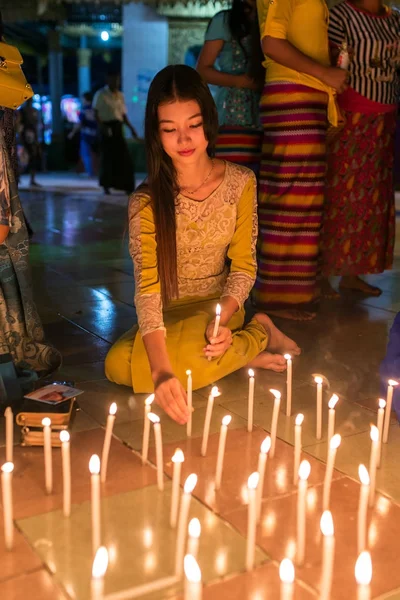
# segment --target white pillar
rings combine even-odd
[[[166,17],[161,16],[151,7],[146,5],[130,3],[123,6],[123,24],[122,65],[123,87],[129,117],[139,134],[143,135],[144,116],[148,87],[155,74],[168,64],[168,21]]]

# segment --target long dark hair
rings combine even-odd
[[[175,199],[179,191],[177,183],[177,174],[171,159],[164,150],[160,140],[158,113],[158,107],[162,104],[173,102],[178,100],[183,101],[195,100],[199,105],[202,116],[205,136],[208,141],[208,152],[212,157],[218,130],[218,120],[216,107],[208,87],[197,72],[193,69],[184,65],[170,65],[159,72],[153,80],[150,86],[147,100],[145,118],[145,141],[148,177],[147,185],[154,214],[157,246],[158,271],[161,287],[162,300],[165,306],[174,298],[178,298],[177,256],[176,237]]]

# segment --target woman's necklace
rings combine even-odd
[[[196,189],[189,191],[189,190],[185,188],[181,188],[182,191],[182,189],[184,190],[186,194],[193,195],[201,188],[204,186],[210,177],[213,171],[214,167],[214,161],[215,160],[211,159],[211,168],[209,172],[204,180]]]

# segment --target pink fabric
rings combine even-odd
[[[362,113],[366,115],[375,113],[379,114],[393,111],[397,109],[397,104],[384,104],[372,101],[358,93],[353,89],[349,87],[347,90],[338,96],[338,103],[340,108],[346,111]]]

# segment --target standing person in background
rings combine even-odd
[[[259,104],[262,86],[264,81],[263,57],[258,36],[256,6],[255,0],[233,0],[232,8],[216,14],[210,22],[205,37],[205,42],[198,60],[197,69],[207,83],[219,86],[216,98],[220,130],[216,145],[216,156],[251,168],[258,174],[261,148],[262,134],[259,112]]]
[[[380,289],[365,282],[359,275],[380,273],[392,266],[395,235],[395,215],[393,174],[394,142],[397,115],[400,56],[400,16],[398,12],[387,7],[379,0],[356,0],[353,4],[347,1],[332,8],[329,27],[329,37],[332,47],[332,59],[336,62],[340,47],[345,42],[351,50],[351,60],[349,70],[349,88],[337,98],[345,120],[345,125],[329,146],[327,187],[321,243],[322,255],[322,272],[325,277],[324,288],[327,296],[335,297],[339,296],[329,284],[329,276],[341,275],[339,289],[352,289],[367,295],[377,296],[382,293]]]
[[[264,129],[259,194],[258,272],[253,297],[257,308],[282,317],[297,320],[313,319],[320,293],[318,282],[319,248],[326,173],[326,135],[328,119],[333,126],[337,126],[338,116],[334,95],[345,88],[347,72],[330,66],[328,42],[328,9],[323,0],[257,0],[262,46],[266,59],[266,81],[261,102],[261,118]]]
[[[30,186],[40,187],[40,184],[36,180],[36,174],[40,167],[41,155],[41,151],[39,137],[39,113],[33,106],[33,100],[31,97],[17,113],[18,117],[18,126],[19,138],[28,156],[28,163],[27,170],[30,176]]]
[[[127,117],[127,111],[123,93],[119,90],[120,84],[120,74],[115,72],[110,72],[107,78],[107,85],[96,93],[93,100],[93,106],[100,129],[101,138],[100,145],[100,183],[106,194],[110,194],[110,188],[124,190],[128,194],[132,193],[135,187],[134,167],[124,135],[123,130],[124,124],[129,128],[133,137],[138,138],[137,133]]]
[[[92,106],[92,94],[86,91],[82,96],[82,106],[79,118],[79,122],[75,126],[67,138],[72,139],[79,131],[80,135],[80,156],[87,174],[92,177],[97,174],[97,155],[98,133],[98,126],[95,112]]]

